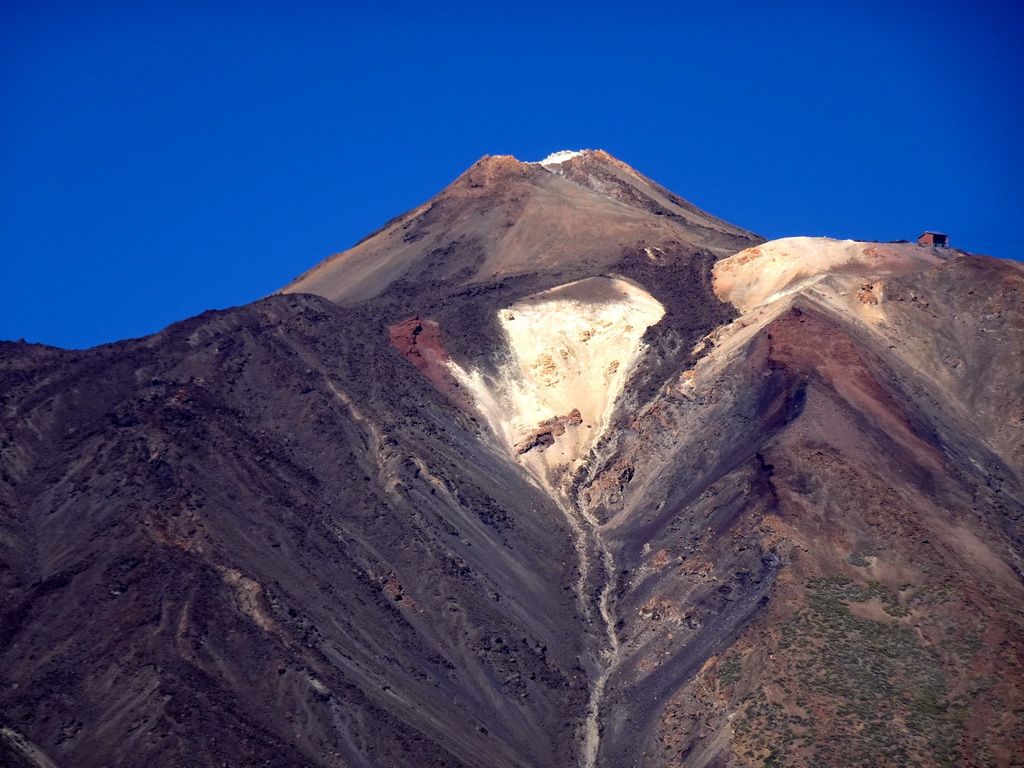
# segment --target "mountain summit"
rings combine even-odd
[[[520,276],[575,273],[583,278],[615,267],[626,250],[645,250],[656,260],[663,249],[685,244],[704,248],[719,255],[735,252],[761,239],[703,212],[602,151],[559,152],[538,163],[523,163],[510,156],[484,157],[430,201],[396,218],[348,251],[337,254],[292,282],[283,292],[314,293],[346,306],[401,288],[427,283],[436,291],[490,283]]]
[[[182,321],[153,336],[79,352],[0,342],[0,763],[20,767],[125,765],[694,767],[1019,765],[1024,728],[1024,272],[1021,265],[940,247],[796,237],[769,242],[705,213],[602,151],[582,150],[527,164],[508,156],[484,157],[436,196],[259,302]]]

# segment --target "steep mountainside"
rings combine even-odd
[[[584,151],[524,164],[510,157],[485,157],[433,199],[258,303],[185,320],[153,336],[79,352],[0,342],[0,764],[16,766],[201,765],[352,766],[1024,766],[1024,271],[1019,264],[944,249],[799,237],[770,242],[713,218],[602,152]]]

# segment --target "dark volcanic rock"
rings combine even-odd
[[[472,423],[392,351],[381,328],[359,334],[361,319],[317,297],[285,296],[183,322],[152,338],[65,354],[7,346],[14,370],[6,374],[4,535],[3,724],[38,746],[59,765],[252,763],[289,765],[378,764],[565,764],[586,694],[578,660],[585,642],[573,594],[549,585],[571,582],[576,563],[562,517],[520,471],[481,442]],[[32,355],[39,360],[35,376],[18,371]]]

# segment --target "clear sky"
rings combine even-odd
[[[272,292],[332,253],[343,250],[390,218],[429,198],[485,153],[536,161],[559,149],[602,148],[711,213],[769,238],[798,235],[884,240],[915,237],[926,228],[949,233],[953,246],[1006,258],[1024,259],[1024,5],[1018,1],[734,2],[727,0],[608,3],[283,2],[211,0],[0,0],[0,336],[78,348],[148,333],[204,310],[244,304]]]

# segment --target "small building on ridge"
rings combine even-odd
[[[918,241],[918,246],[933,246],[937,247],[948,248],[948,236],[942,233],[927,231],[919,236]]]

